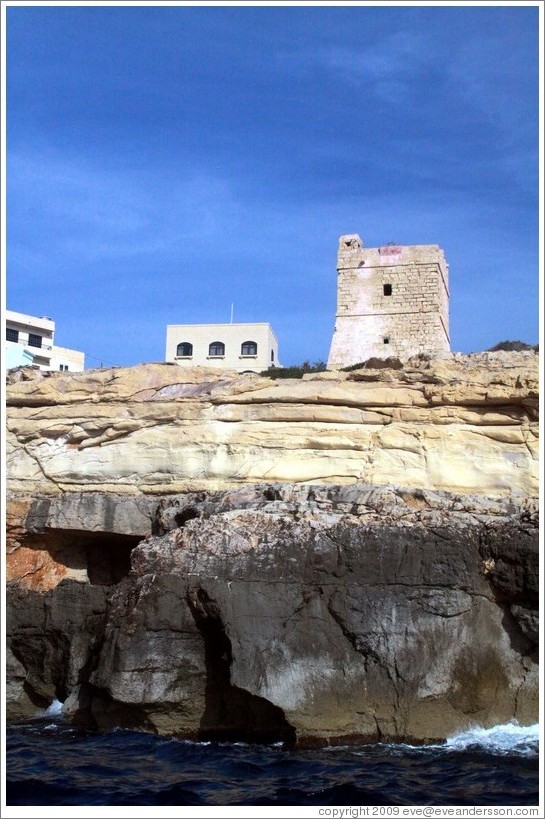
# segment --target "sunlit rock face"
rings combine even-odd
[[[17,370],[8,376],[7,707],[9,719],[26,718],[56,699],[65,703],[65,714],[77,724],[103,730],[118,725],[180,736],[307,744],[387,738],[429,740],[478,724],[488,726],[515,718],[525,725],[538,720],[537,358],[534,353],[488,353],[371,367],[286,381],[158,364],[71,374]]]
[[[471,356],[450,354],[440,359],[411,359],[402,369],[365,367],[348,373],[329,372],[300,380],[279,380],[197,368],[188,370],[162,363],[68,374],[16,371],[7,390],[8,418],[8,479],[11,492],[25,496],[47,495],[65,492],[109,491],[132,494],[168,494],[197,489],[211,490],[264,481],[345,484],[357,483],[388,484],[500,497],[536,495],[538,486],[537,439],[538,378],[537,355],[532,352],[488,353]]]

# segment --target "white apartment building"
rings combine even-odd
[[[54,345],[55,323],[50,317],[37,317],[13,311],[6,310],[5,314],[6,334],[6,369],[19,366],[36,365],[42,370],[71,371],[84,371],[84,353],[78,351]]]
[[[221,368],[241,372],[259,372],[274,367],[281,367],[278,357],[278,341],[269,323],[231,323],[229,324],[179,324],[167,326],[166,341],[166,362],[174,362],[180,366],[197,366]]]

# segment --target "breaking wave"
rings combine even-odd
[[[472,751],[481,750],[495,754],[517,754],[525,756],[536,756],[539,751],[540,727],[537,723],[530,726],[520,726],[515,721],[506,724],[498,725],[487,729],[480,727],[474,727],[466,731],[454,734],[446,740],[445,747],[450,750],[457,751]]]
[[[63,703],[56,699],[54,699],[48,707],[43,713],[42,716],[45,717],[58,718],[62,717],[63,711]]]

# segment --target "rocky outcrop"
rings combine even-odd
[[[171,494],[185,491],[222,489],[260,481],[345,484],[356,483],[388,484],[499,496],[536,496],[538,483],[537,446],[538,375],[536,353],[484,353],[476,356],[450,355],[442,359],[413,358],[403,369],[366,367],[349,373],[328,372],[301,380],[283,380],[165,364],[88,371],[74,374],[16,371],[7,390],[8,417],[7,462],[10,491],[29,497],[72,492],[100,491],[133,494]]]
[[[103,730],[119,725],[187,737],[239,739],[306,744],[384,738],[430,740],[475,724],[489,725],[515,718],[524,724],[537,721],[538,571],[537,512],[537,358],[534,353],[490,353],[368,366],[346,373],[322,373],[297,382],[159,364],[72,374],[17,370],[8,377],[7,706],[9,719],[26,718],[58,698],[74,723]]]
[[[103,549],[105,568],[91,572],[81,559],[79,577],[68,577],[45,591],[21,580],[10,585],[9,647],[11,672],[8,699],[12,716],[22,716],[55,698],[65,701],[65,711],[77,724],[103,729],[121,725],[188,737],[296,742],[302,744],[388,738],[430,740],[474,724],[490,725],[514,718],[526,724],[537,720],[537,533],[535,505],[449,495],[444,493],[363,486],[254,485],[226,492],[188,494],[147,501],[149,536],[130,548],[130,563],[123,578],[111,576],[109,550]],[[29,508],[26,527],[38,536],[79,541],[72,515],[76,507],[89,529],[109,537],[129,537],[123,510],[114,518],[100,499],[90,494],[71,499],[65,515],[60,499],[42,499]],[[125,511],[134,500],[121,496],[108,502]]]

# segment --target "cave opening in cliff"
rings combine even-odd
[[[115,585],[125,578],[129,573],[131,566],[131,554],[133,549],[143,538],[125,535],[100,533],[96,537],[87,535],[82,540],[82,545],[85,551],[89,581],[93,585]]]
[[[142,537],[114,533],[78,531],[74,530],[49,530],[45,533],[27,537],[21,545],[32,553],[36,554],[35,558],[28,558],[28,563],[40,567],[39,572],[60,576],[66,574],[76,580],[85,580],[92,585],[109,586],[117,584],[128,575],[131,567],[131,552],[141,541]]]
[[[196,507],[191,506],[187,506],[174,516],[174,519],[178,527],[181,528],[190,520],[197,518],[201,515],[199,511]]]
[[[197,626],[203,637],[204,642],[206,670],[205,709],[200,722],[199,739],[205,741],[240,741],[256,743],[282,742],[287,746],[295,746],[296,734],[294,727],[288,722],[282,709],[264,698],[253,694],[231,683],[232,647],[224,626],[218,605],[202,588],[188,595],[188,602]]]

